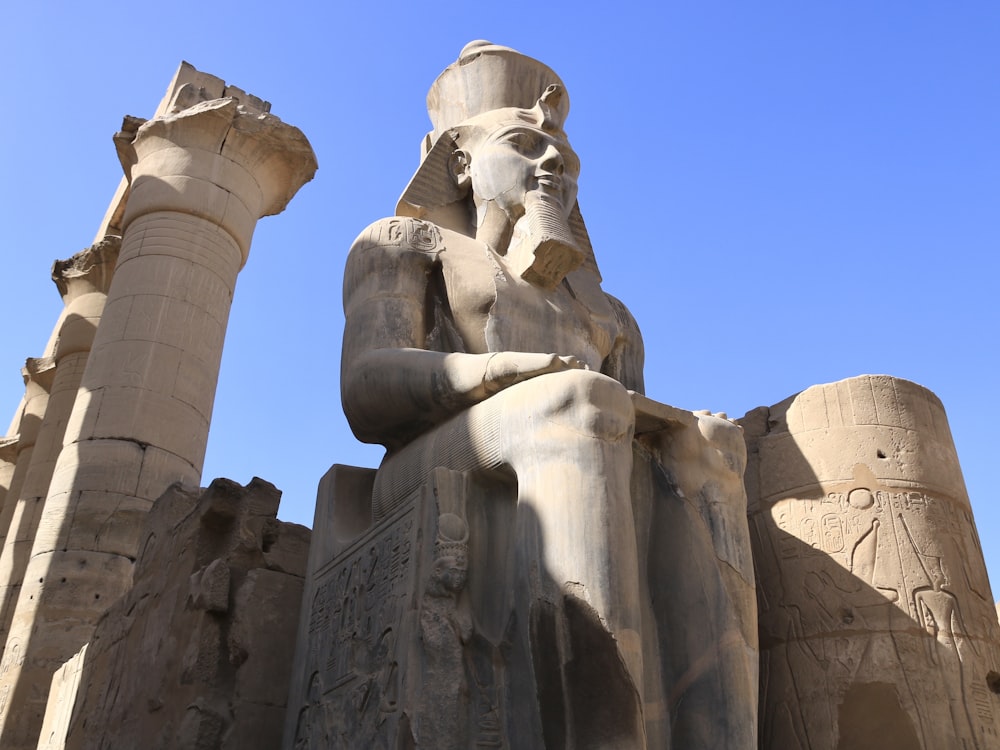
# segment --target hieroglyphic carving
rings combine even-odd
[[[805,597],[794,606],[783,607],[793,632],[799,635],[817,663],[821,665],[831,692],[844,693],[857,677],[860,664],[875,642],[864,633],[889,627],[894,617],[884,608],[891,605],[922,626],[931,638],[923,640],[923,660],[947,695],[953,723],[970,742],[994,723],[988,700],[980,699],[968,707],[963,693],[982,686],[971,680],[964,662],[982,655],[975,643],[987,637],[987,632],[964,620],[959,600],[949,587],[982,596],[969,584],[972,579],[966,561],[972,553],[969,535],[961,532],[966,515],[951,502],[920,491],[894,491],[857,488],[812,499],[785,498],[770,506],[776,532],[784,536],[788,527],[799,529],[798,539],[789,535],[775,540],[783,560],[796,561],[794,570],[786,564],[782,576],[787,591],[799,587]],[[918,685],[910,698],[916,706],[931,700]],[[872,497],[872,502],[858,505],[848,500],[859,495]],[[773,612],[761,619],[776,624]],[[835,637],[845,630],[850,637]]]
[[[340,555],[319,573],[309,622],[310,662],[321,667],[310,678],[309,692],[310,704],[303,709],[295,747],[353,748],[363,726],[372,741],[371,747],[391,747],[388,738],[396,732],[399,679],[396,628],[402,617],[407,596],[414,584],[413,554],[416,546],[416,512],[412,504],[405,512],[385,523]]]
[[[766,411],[767,421],[748,415],[745,424],[758,483],[751,498],[751,524],[760,583],[763,715],[762,746],[816,750],[849,747],[842,742],[860,741],[871,716],[913,740],[913,747],[979,750],[996,746],[1000,731],[988,676],[1000,662],[1000,637],[972,516],[940,403],[924,388],[891,378],[867,376],[813,388]],[[837,414],[853,414],[857,425],[830,425],[825,407],[840,398]],[[891,391],[894,400],[873,410],[867,400]],[[924,414],[936,415],[917,430],[913,420]]]
[[[438,750],[505,747],[501,648],[478,630],[466,587],[471,561],[470,530],[465,511],[467,479],[463,473],[438,468],[427,483],[390,516],[342,543],[325,563],[317,563],[305,621],[306,652],[297,661],[298,705],[286,728],[286,748],[431,748]]]
[[[409,217],[392,217],[367,227],[356,241],[357,246],[363,249],[381,246],[404,247],[427,253],[436,253],[445,249],[440,229],[433,224]]]
[[[821,553],[836,561],[846,570],[895,601],[917,620],[919,612],[912,592],[932,586],[934,578],[942,576],[954,585],[960,584],[986,603],[990,597],[982,591],[982,582],[970,570],[967,562],[980,556],[971,514],[952,499],[917,490],[899,491],[856,487],[848,490],[832,491],[818,498],[784,498],[770,505],[774,528],[782,532],[773,539],[782,559],[806,558]]]

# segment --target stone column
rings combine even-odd
[[[0,676],[0,693],[10,691],[6,709],[0,716],[0,747],[34,748],[44,711],[47,686],[54,671],[89,640],[96,618],[129,587],[143,515],[171,483],[199,484],[226,325],[237,274],[246,261],[255,224],[259,217],[278,213],[316,170],[315,156],[302,133],[269,114],[247,110],[233,98],[206,102],[141,125],[133,137],[122,134],[117,144],[131,181],[119,260],[50,488],[7,644],[18,643],[21,659]]]
[[[9,437],[0,438],[0,513],[2,513],[16,464],[18,437]]]
[[[0,512],[0,523],[8,530],[0,554],[0,641],[6,641],[10,624],[55,464],[63,445],[64,433],[74,405],[90,349],[100,318],[120,245],[120,238],[110,237],[67,260],[54,263],[52,275],[65,305],[54,340],[52,380],[46,408],[18,495],[11,495],[9,505]]]
[[[10,478],[5,501],[0,512],[0,546],[4,543],[9,530],[16,503],[27,475],[34,453],[34,449],[48,404],[54,373],[54,361],[50,358],[29,358],[22,370],[25,386],[24,404],[20,414],[17,431],[17,441],[15,447],[8,449],[8,455],[13,451],[13,468],[10,472]],[[0,585],[5,581],[0,578]]]
[[[762,709],[761,748],[841,750],[860,747],[987,750],[1000,740],[1000,631],[980,545],[944,409],[933,393],[911,382],[885,376],[864,376],[811,388],[775,406],[751,411],[743,420],[749,451],[747,482],[754,555],[758,573]]]

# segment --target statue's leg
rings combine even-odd
[[[641,706],[642,671],[637,556],[630,495],[634,412],[626,390],[613,379],[588,371],[571,371],[542,377],[519,385],[518,399],[503,409],[500,434],[502,451],[518,478],[517,557],[522,581],[516,596],[519,611],[529,613],[530,640],[546,734],[546,745],[579,748],[637,748],[644,747]],[[558,661],[558,685],[552,679]]]
[[[649,698],[662,700],[670,721],[672,747],[688,750],[750,750],[757,747],[758,658],[755,591],[743,477],[746,455],[741,429],[723,418],[692,414],[690,423],[639,437],[636,454],[635,497],[648,503],[649,542],[645,557],[657,634],[647,631],[649,637],[658,639],[662,670],[662,695]]]
[[[512,580],[517,640],[531,653],[523,653],[533,672],[545,746],[601,750],[640,750],[645,747],[642,719],[642,671],[637,554],[630,493],[634,410],[626,390],[615,380],[591,371],[574,370],[546,375],[512,386],[450,420],[385,460],[376,479],[373,502],[377,514],[386,515],[418,488],[436,465],[464,472],[508,468],[516,475],[518,500]]]

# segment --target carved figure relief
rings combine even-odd
[[[909,654],[909,670],[921,659],[947,693],[952,730],[972,748],[981,747],[974,738],[986,731],[965,694],[973,688],[963,664],[971,657],[979,659],[975,644],[982,635],[975,636],[964,621],[961,607],[944,571],[951,571],[963,582],[971,578],[966,561],[974,557],[960,528],[963,518],[955,515],[954,504],[920,491],[897,492],[881,489],[857,488],[811,500],[785,499],[772,506],[774,543],[782,558],[797,562],[781,566],[784,591],[803,591],[795,606],[783,605],[790,628],[810,656],[805,662],[788,653],[789,671],[799,679],[819,668],[830,695],[843,695],[858,678],[862,663],[882,647],[870,634],[892,629],[893,616],[888,608],[893,607],[922,626],[930,638],[924,640],[920,653]],[[910,698],[917,706],[932,703],[932,694],[915,687]],[[772,610],[762,615],[767,628],[780,628],[780,614]],[[807,716],[801,724],[817,729],[823,723]],[[791,520],[799,534],[785,536]],[[836,638],[832,635],[846,629],[852,637]],[[895,652],[909,648],[892,639]],[[826,530],[821,536],[814,533],[817,527]],[[933,538],[931,528],[944,538]],[[964,590],[976,594],[970,585]]]
[[[414,543],[414,513],[410,511],[351,548],[320,576],[313,600],[309,624],[310,662],[322,667],[309,677],[308,704],[302,709],[295,741],[303,746],[353,748],[359,733],[370,738],[375,748],[379,737],[385,742],[395,728],[385,724],[396,713],[399,692],[395,630],[405,608],[406,593],[413,581],[411,557]]]
[[[473,628],[471,615],[462,597],[468,570],[468,529],[464,519],[448,512],[439,517],[434,559],[422,599],[420,611],[420,637],[423,653],[421,688],[422,699],[416,724],[420,744],[448,750],[463,750],[470,745],[466,731],[470,691],[466,675],[465,646],[470,641]]]

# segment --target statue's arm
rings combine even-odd
[[[373,225],[357,239],[348,257],[344,282],[345,327],[341,371],[341,393],[344,412],[356,436],[362,441],[398,447],[455,414],[513,384],[537,375],[581,366],[575,358],[546,354],[508,352],[475,354],[426,350],[434,304],[429,290],[432,277],[438,272],[438,248],[432,243],[406,241],[407,232],[386,232],[387,225],[399,219],[388,219]],[[402,235],[403,241],[390,240]]]
[[[643,368],[644,364],[644,348],[641,334],[637,323],[627,307],[619,299],[607,294],[618,323],[619,332],[612,350],[602,366],[602,372],[622,383],[626,388],[644,394]]]
[[[348,257],[344,280],[345,325],[341,371],[341,393],[344,411],[358,439],[390,446],[403,443],[467,405],[480,400],[487,357],[433,352],[424,349],[431,323],[428,319],[429,282],[438,262],[436,247],[414,248],[405,231],[390,227],[388,219],[370,226],[355,242]]]

